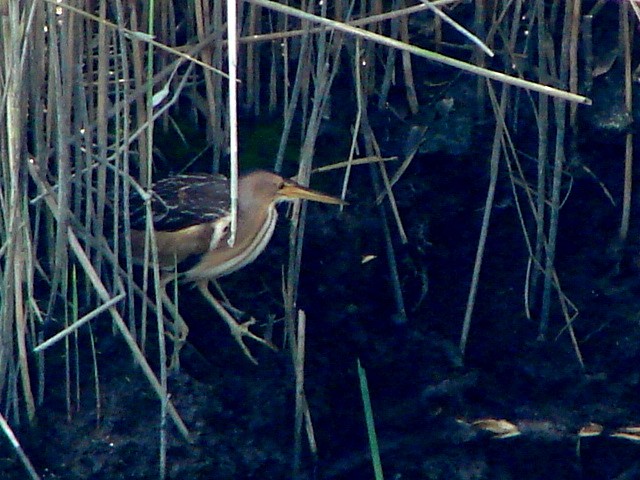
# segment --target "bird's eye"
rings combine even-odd
[[[280,182],[278,186],[278,190],[282,190],[284,188],[285,184],[284,180],[283,182]]]

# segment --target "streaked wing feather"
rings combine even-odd
[[[214,221],[229,214],[229,183],[227,178],[222,175],[208,174],[187,174],[168,177],[157,182],[152,188],[151,206],[154,228],[160,231],[174,231],[202,223]],[[130,199],[131,225],[133,229],[145,229],[145,203],[137,194]]]

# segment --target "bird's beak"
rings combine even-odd
[[[349,203],[338,198],[328,195],[321,192],[310,189],[299,184],[291,180],[286,180],[284,185],[279,192],[280,197],[284,199],[296,199],[296,198],[309,200],[327,204],[342,205],[346,205]]]

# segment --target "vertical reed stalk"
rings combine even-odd
[[[554,108],[556,131],[553,174],[552,174],[551,203],[549,221],[548,240],[545,265],[545,274],[539,328],[539,338],[546,338],[551,306],[551,291],[553,284],[553,273],[554,269],[559,220],[562,179],[562,172],[565,158],[566,118],[566,101],[559,99],[554,99]],[[568,1],[565,5],[565,10],[559,69],[559,83],[564,87],[568,86],[569,68],[569,59],[570,45],[574,42],[571,38],[574,2]]]
[[[633,118],[632,78],[631,69],[632,59],[631,52],[633,35],[629,25],[629,3],[623,2],[620,7],[619,21],[620,23],[620,34],[619,39],[624,61],[624,80],[625,88],[624,92],[625,108],[630,118]],[[626,241],[628,233],[631,213],[631,203],[633,183],[633,143],[634,135],[632,131],[625,135],[625,151],[622,212],[619,233],[620,240],[624,243]]]

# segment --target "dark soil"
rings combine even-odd
[[[385,476],[390,479],[504,480],[519,479],[640,479],[640,444],[610,435],[619,428],[639,424],[640,284],[637,209],[633,209],[631,243],[617,246],[623,167],[623,133],[604,131],[606,121],[582,113],[581,135],[569,160],[565,181],[573,186],[561,213],[557,268],[563,291],[580,312],[573,324],[586,369],[581,369],[555,296],[547,340],[538,340],[537,306],[531,320],[525,315],[524,294],[528,254],[503,163],[467,351],[462,360],[458,348],[488,182],[488,159],[493,126],[478,117],[471,97],[476,80],[464,77],[454,80],[440,97],[454,99],[453,111],[421,120],[434,132],[447,131],[452,123],[459,127],[449,145],[434,133],[395,188],[400,213],[410,241],[402,246],[391,223],[408,321],[399,314],[394,304],[379,211],[372,198],[368,167],[359,167],[350,190],[350,205],[342,215],[333,206],[309,205],[299,305],[307,314],[305,388],[319,449],[315,460],[304,443],[301,479],[373,479],[357,369],[358,358],[366,369]],[[193,290],[183,288],[180,302],[191,329],[180,371],[169,378],[171,400],[191,431],[191,444],[169,425],[167,475],[171,479],[291,479],[293,453],[294,383],[289,350],[274,352],[249,341],[249,347],[261,363],[255,367],[243,356],[222,323]],[[160,404],[117,334],[112,336],[108,317],[95,322],[100,376],[100,409],[98,413],[87,333],[81,333],[81,396],[66,414],[63,350],[48,353],[46,400],[39,408],[37,426],[17,430],[25,450],[45,479],[157,479],[159,472]],[[235,305],[262,320],[281,315],[280,271],[287,254],[287,228],[281,224],[269,248],[255,263],[221,283]],[[5,442],[0,451],[0,478],[25,479],[21,465]],[[504,419],[516,427],[520,435],[502,438],[472,423],[484,419]],[[606,117],[607,110],[597,99],[612,99],[620,86],[606,77],[594,86],[595,108]],[[397,141],[403,133],[392,129],[384,111],[370,115],[379,135]],[[522,151],[536,150],[526,130],[536,128],[524,118],[513,133]],[[604,426],[603,434],[579,439],[577,433],[591,422]],[[323,177],[322,190],[339,192],[340,175]],[[274,343],[282,345],[282,322],[275,322]],[[599,182],[612,193],[618,205],[610,204]],[[529,175],[536,167],[532,161],[524,166]],[[151,345],[150,361],[158,365]],[[262,333],[264,322],[253,327]]]

